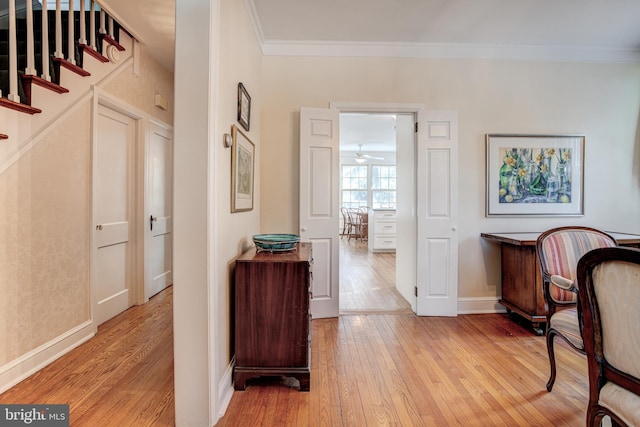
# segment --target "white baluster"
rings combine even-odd
[[[108,29],[109,27],[108,33],[111,37],[115,39],[114,34],[114,22],[112,17],[109,16],[107,17],[108,21]]]
[[[105,14],[104,10],[101,9],[100,14],[100,22],[99,33],[102,34],[106,34],[105,19]]]
[[[90,46],[92,49],[97,51],[96,44],[96,40],[95,19],[95,1],[91,0],[90,5]]]
[[[49,45],[48,22],[48,16],[47,1],[43,0],[42,3],[42,74],[41,76],[44,80],[51,81],[50,71],[49,66]]]
[[[18,93],[17,68],[17,47],[16,24],[16,17],[15,0],[9,0],[9,84],[9,91],[7,98],[11,101],[20,102]]]
[[[33,19],[33,6],[31,1],[26,1],[26,13],[27,35],[27,64],[25,70],[25,75],[37,75],[37,72],[35,68],[34,36]]]
[[[53,56],[62,60],[64,57],[62,49],[62,44],[61,11],[61,0],[56,0],[55,23],[55,42],[56,50]]]
[[[74,65],[76,64],[75,59],[74,21],[74,4],[73,0],[69,0],[68,3],[68,56],[67,61]]]
[[[80,33],[79,38],[78,40],[79,44],[85,45],[87,44],[86,35],[86,19],[85,6],[85,2],[84,0],[80,0]]]

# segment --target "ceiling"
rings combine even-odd
[[[513,57],[525,59],[561,59],[640,62],[640,0],[392,0],[245,0],[264,54],[294,54],[414,56],[432,56]],[[175,0],[102,0],[104,7],[129,28],[135,28],[134,34],[166,68],[173,69],[175,24]]]
[[[627,62],[640,63],[640,0],[325,0],[244,0],[264,54],[292,55],[387,56],[502,58],[537,60]],[[153,56],[169,70],[173,70],[175,27],[175,0],[103,0],[104,7],[127,28],[135,28],[133,35],[145,45]],[[375,151],[374,140],[387,140],[381,136],[395,134],[385,116],[355,116],[341,120],[341,134],[350,145],[349,149],[357,150],[357,143],[363,143],[363,150]]]
[[[378,152],[396,152],[396,114],[366,113],[344,113],[340,115],[340,151],[360,151],[367,154]]]
[[[630,57],[640,60],[640,1],[635,0],[411,0],[247,0],[265,54],[340,54],[400,56],[427,55],[450,56],[493,56],[573,58],[577,60],[623,60]]]

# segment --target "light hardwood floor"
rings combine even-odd
[[[396,289],[396,258],[395,253],[374,253],[369,251],[367,241],[349,239],[345,236],[340,241],[340,313],[344,315],[349,314],[380,313],[403,313],[407,314],[412,313],[410,305],[400,294]]]
[[[101,325],[96,336],[4,393],[0,395],[0,404],[70,404],[70,426],[120,426],[152,427],[174,425],[173,350],[173,323],[172,304],[173,288],[169,287],[152,298],[147,304],[133,307]]]
[[[262,379],[249,382],[246,391],[235,392],[228,409],[218,426],[462,426],[584,426],[588,384],[585,359],[562,343],[557,344],[558,377],[552,394],[545,389],[549,367],[544,339],[532,333],[530,327],[519,323],[502,314],[476,315],[463,315],[456,318],[424,318],[403,314],[344,315],[338,318],[313,320],[311,392],[299,392],[285,379]]]
[[[235,392],[225,415],[219,422],[219,426],[430,426],[584,426],[588,387],[585,359],[560,342],[556,344],[558,375],[552,394],[545,389],[549,368],[544,337],[535,336],[529,325],[505,314],[463,315],[456,318],[417,317],[412,314],[390,313],[352,314],[337,318],[313,320],[312,328],[311,392],[298,392],[292,379],[267,378],[250,381],[245,391]],[[172,314],[172,287],[142,306],[134,307],[102,325],[97,336],[0,396],[0,403],[70,403],[72,426],[174,426]]]

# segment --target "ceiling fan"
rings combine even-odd
[[[377,157],[362,153],[362,145],[364,144],[358,144],[359,148],[359,151],[355,153],[355,158],[356,162],[360,163],[364,163],[368,160],[382,160],[385,158],[381,157]]]

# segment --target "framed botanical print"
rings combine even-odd
[[[248,132],[250,128],[251,97],[249,95],[246,89],[242,83],[238,83],[238,93],[237,116],[237,120],[244,129],[244,130]]]
[[[584,216],[583,197],[583,181],[584,173],[583,166],[585,137],[574,135],[529,135],[507,134],[486,134],[486,145],[487,168],[486,175],[486,216]]]
[[[231,212],[236,212],[249,211],[253,209],[254,177],[255,153],[255,146],[249,139],[237,126],[232,125],[232,137],[231,198]]]

